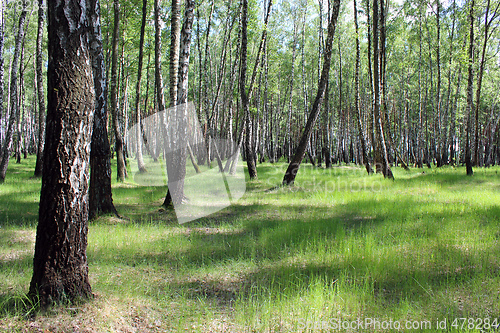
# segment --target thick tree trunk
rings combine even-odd
[[[38,121],[39,126],[38,135],[37,157],[34,174],[35,177],[42,177],[43,151],[45,135],[45,100],[43,84],[43,71],[42,73],[43,60],[42,41],[44,26],[44,17],[45,19],[43,0],[38,0],[38,25],[36,45],[36,86],[38,101],[38,110],[39,108]]]
[[[27,13],[27,0],[22,0],[22,8],[19,19],[18,32],[15,41],[13,58],[12,59],[10,83],[10,113],[8,126],[6,136],[4,140],[0,158],[0,184],[4,182],[6,175],[10,157],[10,150],[12,145],[15,122],[19,117],[20,112],[19,107],[18,88],[18,76],[19,60],[21,56],[21,52],[22,42],[24,38],[25,30],[25,24]]]
[[[323,66],[316,96],[309,116],[296,151],[285,173],[283,181],[283,185],[291,185],[293,184],[300,165],[305,155],[306,149],[311,136],[312,130],[318,116],[320,109],[320,105],[322,101],[326,86],[330,70],[330,66],[332,51],[333,38],[335,33],[335,29],[339,12],[340,0],[334,0],[331,17],[329,17],[328,29],[328,33],[325,45]]]
[[[60,301],[74,301],[92,296],[88,275],[88,267],[86,254],[88,223],[88,206],[87,199],[90,146],[95,99],[87,36],[89,29],[87,16],[88,0],[62,2],[48,1],[48,46],[49,58],[47,132],[44,153],[44,161],[39,216],[35,248],[34,269],[29,292],[30,297],[35,300],[39,299],[41,306],[47,306]]]
[[[120,127],[117,90],[118,52],[119,25],[120,17],[119,0],[113,0],[114,19],[114,23],[112,41],[111,79],[110,82],[110,103],[113,120],[112,119],[115,136],[115,148],[117,156],[117,180],[123,182],[127,176],[127,172],[125,158],[124,145],[122,133]]]
[[[89,35],[89,46],[93,72],[95,95],[95,111],[92,136],[90,160],[89,210],[89,219],[92,219],[101,214],[113,214],[118,215],[113,203],[111,184],[111,153],[108,135],[107,124],[108,120],[107,101],[106,72],[105,61],[103,52],[100,17],[100,0],[89,0],[88,16],[91,21],[91,31]]]

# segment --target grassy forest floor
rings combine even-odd
[[[34,165],[34,156],[17,164],[10,164],[5,184],[0,185],[0,332],[252,332],[333,331],[336,325],[351,322],[351,327],[342,331],[387,331],[400,325],[403,332],[406,325],[436,331],[446,318],[447,331],[477,331],[471,329],[500,318],[500,167],[476,169],[474,177],[465,177],[465,168],[413,169],[408,172],[395,167],[395,181],[384,180],[380,175],[367,176],[361,167],[338,166],[328,170],[303,166],[300,170],[294,187],[279,188],[286,164],[262,164],[258,166],[259,180],[247,182],[247,192],[236,204],[194,222],[179,225],[171,212],[159,210],[166,187],[142,187],[130,182],[114,184],[113,193],[116,206],[123,218],[106,216],[93,221],[89,228],[88,258],[91,282],[96,298],[84,304],[58,307],[47,312],[27,315],[24,305],[31,275],[40,186],[40,179],[30,179]],[[468,318],[465,323],[454,318]]]

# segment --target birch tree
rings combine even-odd
[[[44,153],[44,163],[40,199],[39,220],[36,237],[33,274],[28,295],[35,301],[39,300],[42,308],[62,301],[75,301],[92,297],[92,292],[88,276],[88,267],[86,254],[88,225],[88,205],[87,200],[90,148],[95,99],[89,48],[87,35],[90,31],[88,14],[85,9],[89,7],[89,0],[73,0],[69,1],[48,1],[48,48],[49,52],[48,75],[48,93],[47,132]]]

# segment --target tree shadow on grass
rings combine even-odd
[[[173,223],[165,226],[178,228],[182,231],[180,236],[188,240],[189,246],[179,250],[171,246],[166,239],[156,239],[150,242],[156,252],[138,251],[133,253],[119,249],[106,260],[111,266],[115,259],[122,264],[134,266],[143,263],[154,263],[159,266],[166,266],[176,274],[192,274],[191,278],[184,281],[168,281],[169,287],[187,293],[191,299],[202,298],[212,300],[221,304],[230,304],[238,298],[248,299],[254,289],[271,290],[275,293],[298,286],[307,287],[316,278],[332,281],[342,278],[355,289],[368,283],[371,287],[371,294],[384,306],[389,307],[406,299],[416,302],[431,303],[433,297],[450,289],[465,288],[472,281],[498,274],[498,263],[485,261],[485,257],[498,257],[499,252],[492,247],[482,254],[469,254],[465,250],[453,247],[453,240],[439,240],[440,244],[436,245],[440,231],[450,223],[450,216],[466,220],[473,219],[472,224],[498,226],[499,207],[474,208],[474,214],[467,206],[463,215],[458,216],[444,203],[437,203],[415,196],[396,198],[373,197],[368,199],[352,200],[344,204],[326,202],[313,207],[297,204],[263,204],[257,203],[247,204],[238,203],[191,223],[180,225]],[[362,244],[363,239],[373,239],[375,249],[387,247],[405,247],[409,243],[416,242],[410,249],[415,253],[401,252],[398,259],[380,264],[385,258],[365,257],[361,249],[353,249],[354,254],[336,261],[328,257],[328,264],[312,258],[319,246],[314,245],[320,241],[320,246],[337,247],[346,246],[342,243],[348,236]],[[198,267],[231,267],[231,262],[253,262],[256,268],[249,272],[244,270],[235,282],[227,283],[220,278],[206,280],[203,273],[195,273]],[[472,182],[464,176],[453,175],[444,179],[430,175],[400,180],[411,188],[413,182],[437,181],[448,186],[465,186]],[[137,223],[159,223],[172,222],[175,215],[160,212],[156,207],[137,214]],[[145,205],[151,193],[144,188],[141,193]],[[443,298],[437,301],[439,309],[445,308],[447,300]],[[121,206],[126,210],[134,210],[135,205],[126,203]],[[426,248],[416,248],[420,241],[428,244]],[[300,258],[301,254],[310,250],[309,257]],[[471,308],[456,308],[464,314]],[[128,189],[120,189],[124,198]],[[484,181],[480,179],[473,182],[479,184]],[[258,190],[263,186],[253,185]]]
[[[486,276],[495,276],[499,270],[498,266],[494,271],[489,267],[480,267],[466,264],[471,260],[470,256],[459,250],[447,250],[437,249],[437,255],[448,256],[459,263],[452,265],[456,267],[436,266],[431,263],[424,267],[415,266],[405,267],[389,267],[385,274],[379,274],[373,275],[370,264],[364,267],[348,262],[333,262],[328,264],[316,263],[308,263],[293,265],[270,264],[245,277],[239,291],[240,296],[248,298],[254,294],[256,289],[266,295],[270,289],[274,295],[286,292],[298,285],[301,290],[295,290],[296,293],[303,292],[303,287],[308,288],[313,282],[319,279],[327,285],[329,281],[336,281],[341,284],[347,289],[358,290],[371,286],[370,292],[375,300],[385,308],[398,304],[403,300],[417,302],[427,299],[422,303],[436,303],[440,307],[447,307],[446,299],[439,300],[440,294],[445,294],[447,290],[452,290],[456,288],[467,288],[468,282],[476,278],[482,279]],[[475,308],[463,308],[461,314],[471,313]],[[500,299],[499,295],[492,294],[493,298]],[[491,298],[490,303],[494,304],[495,300]]]
[[[319,240],[332,244],[340,243],[346,235],[356,235],[360,237],[370,234],[378,245],[393,245],[421,240],[433,240],[449,222],[449,211],[436,208],[430,203],[410,199],[400,200],[381,199],[377,200],[369,199],[354,201],[333,207],[325,206],[314,207],[271,204],[234,205],[197,221],[180,225],[174,223],[170,225],[181,230],[182,234],[189,240],[192,247],[181,255],[194,267],[209,262],[213,263],[249,257],[253,260],[275,260],[284,256],[292,255]],[[474,211],[482,219],[481,223],[495,226],[500,208],[496,206]],[[176,249],[169,248],[166,239],[153,240],[153,248],[165,249],[165,253],[176,253]],[[148,223],[164,223],[157,220],[158,212],[152,212],[142,220]],[[138,252],[136,257],[129,257],[130,253],[127,251],[128,260],[149,261],[148,254]],[[168,261],[173,259],[167,256],[162,259]],[[168,221],[172,221],[172,214]]]
[[[37,224],[38,220],[39,201],[34,202],[30,200],[23,200],[19,198],[19,193],[15,194],[4,194],[0,195],[0,226],[8,226],[31,227]]]
[[[239,297],[249,298],[253,287],[278,292],[283,288],[292,288],[296,286],[307,286],[316,278],[333,281],[342,277],[355,289],[370,282],[372,296],[385,306],[397,304],[406,299],[416,302],[433,303],[432,297],[450,289],[465,288],[470,282],[498,274],[500,264],[487,258],[498,258],[498,249],[493,246],[481,252],[472,252],[457,246],[453,239],[439,239],[439,233],[449,222],[450,212],[445,208],[412,198],[398,199],[377,198],[353,201],[343,204],[317,206],[268,204],[235,205],[195,222],[177,226],[183,231],[179,237],[185,237],[190,245],[179,251],[169,245],[166,238],[153,240],[152,247],[158,250],[154,253],[140,252],[135,253],[115,251],[122,264],[151,263],[194,274],[189,280],[168,282],[170,288],[182,290],[193,298],[203,298],[227,304]],[[225,267],[238,262],[252,262],[254,268],[250,271],[242,271],[238,278],[229,284],[220,279],[205,280],[203,273],[195,273],[199,267]],[[474,218],[494,227],[498,225],[499,207],[485,207],[474,210]],[[346,248],[345,240],[353,241],[353,246],[362,245],[361,249],[353,248],[350,255],[330,253],[323,259],[314,257],[322,247],[326,250]],[[381,248],[393,253],[391,258],[379,258]],[[447,299],[437,300],[437,307],[444,309]],[[464,314],[471,309],[456,310]],[[462,218],[470,218],[467,212]],[[423,248],[419,248],[420,243],[426,244]]]
[[[316,282],[320,280],[326,293],[333,284],[340,285],[336,291],[342,297],[344,293],[350,293],[365,290],[366,294],[360,293],[361,301],[370,304],[377,304],[388,311],[392,311],[399,307],[402,302],[409,302],[420,308],[431,305],[431,309],[424,309],[424,315],[448,315],[463,316],[473,313],[480,316],[486,313],[499,315],[500,296],[493,292],[483,295],[479,302],[484,302],[478,305],[477,300],[472,299],[461,301],[463,297],[468,295],[469,281],[476,279],[484,280],[495,275],[499,271],[490,271],[490,267],[466,266],[467,262],[475,261],[470,255],[458,249],[435,248],[436,255],[449,257],[460,263],[454,267],[440,267],[429,263],[425,266],[391,267],[382,275],[372,273],[370,264],[364,267],[355,264],[361,261],[359,257],[352,262],[342,261],[327,263],[308,262],[300,263],[285,263],[278,260],[268,262],[248,272],[241,272],[231,278],[214,278],[206,275],[184,280],[177,280],[168,282],[170,290],[176,290],[192,299],[202,299],[224,307],[233,305],[236,300],[266,303],[271,298],[278,298],[282,295],[293,299],[307,292]],[[152,288],[163,288],[161,284]],[[366,315],[370,313],[368,308]]]

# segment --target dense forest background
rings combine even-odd
[[[352,2],[342,1],[332,48],[332,64],[321,110],[308,144],[307,157],[312,164],[363,163],[362,138],[366,141],[367,157],[373,164],[377,139],[373,103],[374,51],[380,56],[380,113],[390,163],[420,166],[464,163],[469,141],[472,165],[487,166],[498,163],[500,158],[498,128],[500,120],[498,97],[500,91],[499,60],[498,1],[474,1],[382,1],[377,22],[380,43],[377,50],[373,49],[373,5],[365,0],[358,3],[355,18]],[[253,82],[249,103],[250,144],[243,147],[244,157],[249,149],[256,160],[276,161],[281,158],[291,159],[308,117],[320,77],[331,5],[326,1],[250,1],[248,5],[248,67],[247,82]],[[244,125],[240,94],[241,5],[239,1],[213,1],[196,3],[191,38],[188,100],[195,103],[204,134],[239,142]],[[4,143],[11,111],[11,72],[17,72],[19,110],[16,114],[13,148],[18,156],[37,153],[40,124],[36,66],[38,22],[36,1],[2,1],[3,58],[0,112],[0,143]],[[154,82],[155,44],[155,22],[153,1],[131,1],[120,2],[117,85],[119,131],[125,134],[137,121],[137,109],[143,119],[159,110]],[[171,3],[160,2],[159,23],[161,35],[160,63],[166,92],[170,78],[168,47],[171,41]],[[113,1],[101,1],[102,34],[108,82],[110,77],[114,20]],[[19,60],[13,69],[13,57],[24,2],[27,10]],[[139,66],[142,14],[146,17],[143,47],[143,66]],[[359,94],[356,88],[356,36],[359,41]],[[47,51],[43,34],[43,75],[45,79]],[[235,148],[228,145],[221,147],[221,155],[229,156]],[[198,163],[206,163],[205,154],[198,151]],[[115,144],[115,135],[110,131],[111,144]],[[125,135],[125,145],[133,146]],[[139,67],[142,76],[137,87]],[[467,95],[472,88],[472,101]],[[267,28],[264,24],[269,10]]]

